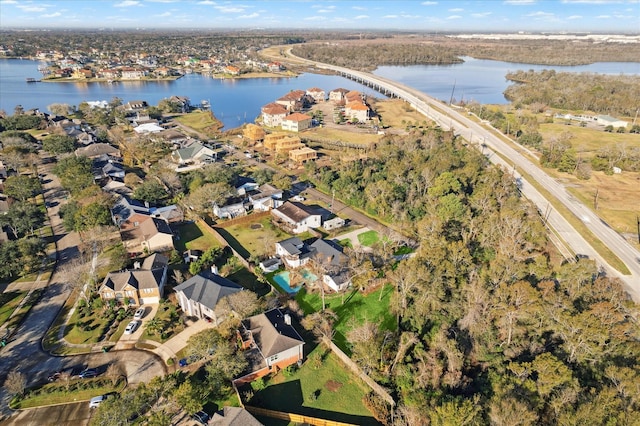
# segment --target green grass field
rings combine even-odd
[[[0,325],[4,324],[8,319],[28,292],[25,291],[21,292],[15,291],[11,291],[13,292],[0,293]]]
[[[334,326],[335,330],[334,342],[347,354],[351,353],[346,337],[348,331],[366,321],[373,322],[380,325],[383,330],[396,330],[396,320],[389,310],[390,299],[394,288],[388,284],[366,296],[356,290],[343,294],[325,294],[326,307],[338,314],[338,319]],[[308,293],[304,287],[296,296],[296,299],[306,314],[322,310],[322,299],[319,293]]]
[[[208,137],[215,137],[222,127],[222,123],[215,118],[212,113],[199,110],[197,110],[187,114],[175,117],[174,119],[178,122],[199,132],[205,133]]]
[[[196,223],[184,223],[177,228],[177,231],[180,238],[174,242],[175,247],[178,252],[181,253],[188,249],[193,250],[200,250],[205,251],[211,248],[222,247],[219,242],[208,230],[204,229]]]
[[[288,376],[281,372],[268,380],[266,388],[255,392],[253,398],[248,404],[274,410],[305,415],[330,420],[361,425],[374,425],[378,424],[363,404],[363,397],[369,392],[368,388],[343,365],[338,358],[322,345],[318,345],[308,356],[301,368]]]
[[[53,383],[34,388],[28,391],[24,398],[14,398],[9,405],[14,409],[22,409],[50,405],[67,403],[70,401],[87,401],[96,396],[122,391],[127,384],[122,380],[114,386],[111,380],[100,378],[93,379],[75,379],[70,381],[68,390],[65,384],[59,383]]]
[[[230,226],[222,230],[234,239],[229,240],[230,245],[241,254],[249,254],[247,257],[254,256],[258,257],[268,253],[272,253],[275,249],[274,244],[279,241],[290,237],[290,235],[276,227],[271,222],[270,217],[266,217],[254,223],[247,223]]]
[[[361,245],[366,247],[370,247],[372,246],[379,241],[379,237],[378,233],[374,230],[371,230],[357,235],[358,240]]]

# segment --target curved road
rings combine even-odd
[[[640,252],[604,222],[592,211],[568,193],[565,187],[505,142],[490,130],[461,114],[455,109],[417,90],[385,78],[378,77],[372,74],[306,60],[292,55],[290,46],[286,46],[286,55],[298,63],[312,65],[318,68],[332,71],[379,87],[410,103],[417,111],[432,119],[445,130],[451,129],[478,147],[485,146],[507,158],[508,163],[497,155],[490,155],[489,159],[495,164],[503,165],[507,170],[513,169],[514,177],[518,179],[523,195],[530,199],[547,218],[547,222],[577,254],[587,255],[595,260],[612,276],[620,278],[626,290],[636,302],[640,302]],[[609,265],[602,257],[562,215],[550,204],[548,200],[519,174],[518,170],[524,171],[541,185],[586,225],[592,233],[625,263],[631,274],[625,276]]]
[[[54,357],[44,351],[41,346],[42,338],[69,296],[72,289],[61,280],[59,275],[54,272],[39,301],[31,310],[20,326],[13,334],[6,347],[0,349],[0,384],[4,383],[7,373],[13,370],[21,371],[26,377],[28,386],[44,382],[50,373],[59,370],[72,370],[76,374],[85,368],[98,368],[100,373],[105,371],[108,364],[117,363],[124,369],[130,383],[146,382],[156,375],[163,375],[165,371],[164,363],[153,353],[138,350],[120,351],[60,357]],[[57,177],[50,172],[51,166],[47,165],[39,170],[45,174],[43,187],[45,198],[49,206],[48,213],[56,240],[56,248],[59,266],[79,255],[78,245],[79,239],[76,233],[66,233],[58,214],[59,207],[64,200],[64,195]],[[4,388],[0,386],[0,420],[14,414],[8,407],[9,397]],[[19,424],[15,417],[8,420],[7,424]]]

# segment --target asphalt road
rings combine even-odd
[[[348,74],[364,81],[368,81],[391,91],[411,104],[419,112],[435,121],[445,130],[451,129],[480,148],[482,144],[506,157],[509,161],[505,162],[496,155],[490,155],[490,161],[505,166],[507,170],[512,169],[515,177],[519,179],[522,193],[534,203],[540,211],[548,214],[548,223],[564,240],[576,254],[584,254],[592,258],[612,276],[620,278],[626,290],[636,302],[640,302],[640,252],[636,249],[587,207],[568,193],[564,185],[554,179],[520,153],[504,142],[489,129],[473,121],[456,110],[429,96],[415,89],[372,74],[305,60],[292,55],[290,47],[286,53],[297,62],[314,65],[319,68]],[[518,171],[524,171],[548,191],[588,227],[591,232],[625,263],[631,274],[625,276],[609,265],[569,222],[552,207],[549,201],[522,177]]]
[[[71,369],[76,374],[85,368],[96,367],[103,373],[109,363],[119,363],[128,376],[129,383],[145,382],[157,375],[165,374],[165,365],[155,354],[137,350],[90,354],[62,357],[54,357],[44,351],[41,345],[42,338],[71,293],[71,289],[60,278],[59,274],[54,272],[39,301],[31,310],[6,346],[0,349],[0,383],[4,383],[7,373],[15,369],[26,375],[28,386],[44,383],[51,372]],[[46,174],[43,185],[48,206],[48,213],[57,241],[58,266],[79,256],[78,245],[80,241],[77,234],[65,232],[58,212],[60,205],[65,202],[65,195],[56,176],[50,173],[52,165],[48,164],[38,171]],[[0,419],[4,419],[14,414],[8,407],[9,397],[3,386],[0,390]],[[24,424],[12,418],[7,420],[7,424]]]

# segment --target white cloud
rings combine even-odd
[[[241,13],[245,11],[247,7],[243,6],[236,7],[234,6],[222,6],[218,5],[214,8],[222,13]]]
[[[334,12],[334,10],[330,8],[326,8],[328,9],[320,9],[316,12],[321,13],[330,13]]]
[[[570,20],[576,20],[581,19],[584,17],[580,15],[572,15],[568,17],[565,19]]]
[[[311,16],[303,19],[306,21],[326,21],[327,19],[327,17],[323,16]]]
[[[530,5],[535,4],[536,0],[505,0],[504,3],[504,4],[515,5]]]
[[[125,0],[121,2],[114,4],[114,7],[128,7],[137,6],[141,4],[140,1],[134,0]]]
[[[0,4],[17,4],[17,1],[13,0],[0,0]]]
[[[462,12],[465,10],[461,8],[451,8],[453,9],[448,9],[448,11],[454,13]]]
[[[254,13],[246,15],[241,15],[237,17],[240,19],[251,19],[259,17],[259,14],[254,12]]]
[[[600,15],[595,18],[599,19],[609,19],[613,18],[609,15]]]
[[[46,7],[44,6],[35,5],[31,4],[18,4],[16,7],[24,11],[25,12],[42,12],[46,11]]]
[[[553,17],[554,15],[553,13],[538,11],[539,12],[535,12],[525,15],[525,16],[529,17],[542,18],[549,17]]]
[[[459,15],[452,15],[445,18],[448,20],[453,20],[460,19],[463,17]]]
[[[486,17],[492,14],[492,12],[484,12],[482,13],[475,13],[471,14],[472,17],[477,18],[481,18]]]
[[[196,4],[203,5],[216,5],[217,3],[213,1],[208,0],[204,0],[199,2]]]
[[[41,15],[42,18],[53,18],[61,16],[63,14],[60,12],[53,12],[55,13]]]
[[[420,4],[427,6],[433,5],[437,5],[439,3],[436,1],[424,1]]]
[[[399,17],[398,15],[387,15],[383,16],[383,19],[395,19]]]
[[[353,18],[356,20],[366,19],[371,18],[368,15],[359,15]]]

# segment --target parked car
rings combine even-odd
[[[48,376],[47,379],[49,382],[53,382],[57,381],[60,377],[62,372],[60,371],[56,371]]]
[[[139,320],[143,318],[146,312],[146,308],[145,307],[141,307],[137,309],[134,314],[134,320]]]
[[[91,398],[89,405],[89,409],[98,408],[101,403],[105,400],[107,399],[107,395],[102,395],[98,396]]]
[[[196,412],[198,413],[193,414],[192,418],[199,423],[203,425],[207,425],[210,417],[207,413],[203,411]]]
[[[78,376],[80,378],[84,379],[89,378],[93,378],[97,376],[98,374],[97,370],[95,369],[85,369],[85,370],[81,372]]]
[[[134,333],[137,328],[138,328],[139,322],[140,321],[134,320],[130,322],[129,322],[125,329],[124,334],[130,334]]]
[[[297,195],[293,197],[292,196],[292,200],[297,202],[301,202],[305,201],[305,198],[303,196]]]

